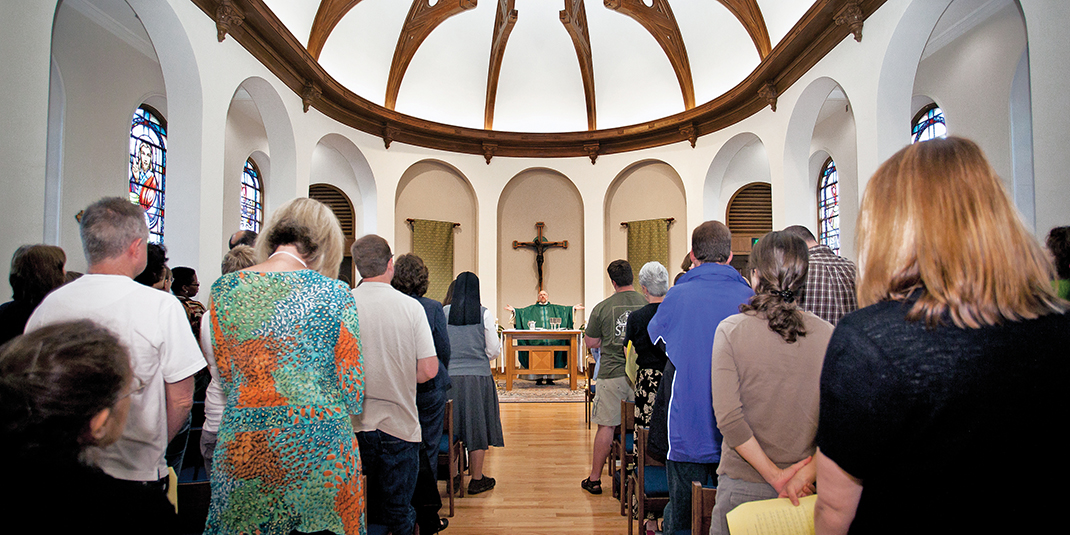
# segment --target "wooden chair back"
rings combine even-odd
[[[462,482],[458,483],[459,477],[463,472],[463,444],[455,434],[453,411],[453,400],[447,400],[444,412],[443,436],[440,443],[438,460],[440,479],[442,478],[444,467],[447,481],[447,488],[449,499],[449,516],[454,517],[454,492],[459,492],[460,497],[464,497],[465,488]]]
[[[621,423],[615,430],[614,438],[609,457],[610,476],[615,475],[619,465],[620,478],[614,478],[613,496],[619,498],[623,496],[625,483],[629,472],[627,467],[635,462],[634,439],[635,426],[634,421],[634,401],[621,400]],[[624,503],[622,499],[620,512],[623,516],[625,510]]]
[[[585,421],[589,430],[591,427],[591,413],[592,405],[595,394],[594,376],[595,362],[588,354],[585,361],[585,367],[584,371],[585,379],[585,395],[584,399],[585,409]]]
[[[633,535],[633,523],[636,518],[641,526],[644,521],[647,511],[662,512],[668,503],[668,496],[667,483],[664,464],[649,455],[646,447],[649,431],[646,427],[637,427],[635,450],[637,460],[635,473],[628,480],[626,495],[624,499],[627,503],[628,534]],[[657,488],[656,492],[648,494],[647,490]],[[637,509],[633,515],[633,502]]]
[[[716,488],[703,487],[699,482],[692,482],[692,514],[691,531],[692,535],[707,535],[710,531],[710,526],[712,519],[712,511],[715,501],[717,492]]]

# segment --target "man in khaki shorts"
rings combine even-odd
[[[581,481],[581,487],[592,494],[602,493],[600,478],[612,444],[614,428],[621,424],[621,400],[634,400],[634,389],[625,372],[625,354],[623,344],[628,315],[647,304],[646,299],[633,289],[633,275],[630,264],[625,260],[614,260],[607,269],[615,293],[594,307],[585,331],[585,342],[588,348],[600,348],[600,366],[597,378],[598,384],[592,412],[592,421],[598,426],[593,447],[592,469],[589,477]]]

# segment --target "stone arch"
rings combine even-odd
[[[438,159],[425,159],[412,164],[402,174],[395,191],[394,230],[393,251],[398,255],[413,251],[413,234],[407,219],[421,219],[459,223],[454,228],[454,257],[452,278],[463,271],[471,271],[478,274],[478,240],[479,228],[477,195],[468,178],[457,167]],[[427,296],[438,299],[444,296]]]
[[[707,170],[703,191],[703,220],[723,220],[728,201],[733,193],[746,184],[755,180],[771,182],[771,174],[768,155],[763,142],[755,133],[744,132],[734,136],[722,145]]]
[[[344,190],[354,202],[357,219],[356,235],[360,236],[365,234],[378,232],[377,225],[377,188],[374,174],[364,154],[349,138],[337,133],[331,133],[323,136],[318,142],[313,154],[311,169],[311,181],[330,183]],[[335,169],[344,174],[337,175],[331,171]]]
[[[535,302],[537,291],[537,273],[534,252],[529,249],[513,249],[512,241],[532,241],[536,234],[535,223],[541,221],[546,223],[544,235],[549,241],[568,241],[568,249],[554,248],[546,252],[544,267],[544,288],[550,295],[551,301],[558,304],[576,304],[584,301],[584,213],[582,196],[571,179],[557,170],[541,167],[524,169],[510,178],[499,195],[497,211],[497,298],[498,308],[495,312],[505,326],[510,315],[503,306],[526,306]]]
[[[606,191],[604,202],[604,257],[607,263],[613,260],[628,258],[628,229],[620,223],[653,219],[672,218],[674,222],[669,227],[669,252],[667,268],[671,274],[676,272],[680,262],[689,249],[688,242],[687,200],[683,181],[678,171],[668,163],[657,159],[645,159],[633,163],[622,170],[612,181]],[[612,286],[605,286],[605,295],[612,294]],[[637,271],[642,266],[633,266],[633,271]],[[608,278],[603,277],[604,284],[609,284]]]

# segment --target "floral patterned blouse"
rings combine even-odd
[[[309,270],[289,272],[238,272],[222,276],[211,288],[211,338],[226,403],[219,427],[211,479],[212,497],[205,533],[234,533],[287,534],[296,529],[305,532],[328,530],[338,533],[365,534],[365,502],[358,448],[349,415],[361,413],[363,398],[363,370],[359,339],[357,313],[353,298],[343,283]]]

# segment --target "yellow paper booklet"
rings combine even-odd
[[[800,506],[794,506],[788,498],[780,498],[744,503],[727,514],[730,533],[734,535],[814,535],[814,512],[817,495],[800,498]]]

